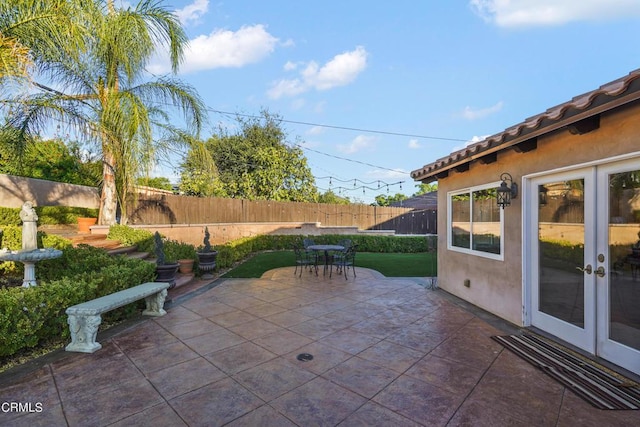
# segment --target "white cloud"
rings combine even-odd
[[[466,146],[468,146],[484,140],[490,136],[491,135],[486,135],[482,136],[474,136],[470,139],[472,140],[467,141]]]
[[[470,120],[474,120],[484,118],[499,111],[503,108],[503,102],[499,100],[499,102],[492,106],[486,108],[480,109],[474,109],[468,106],[464,110],[462,114],[464,118]]]
[[[283,79],[273,84],[271,89],[268,92],[268,96],[273,99],[277,99],[285,95],[290,96],[295,96],[300,94],[308,90],[308,89],[304,82],[298,79]]]
[[[370,178],[383,180],[385,181],[398,180],[402,180],[410,177],[410,172],[405,170],[401,168],[390,168],[391,170],[387,170],[377,169],[366,172],[366,176]]]
[[[298,68],[298,64],[290,61],[287,61],[283,67],[284,70],[287,71],[293,71]]]
[[[486,21],[501,27],[524,27],[558,25],[576,21],[598,21],[640,16],[640,3],[636,0],[470,0],[469,4],[474,11]]]
[[[306,133],[310,135],[317,135],[322,134],[325,132],[325,128],[321,126],[313,126],[313,127],[309,129]]]
[[[411,139],[408,144],[408,148],[413,149],[417,149],[421,148],[421,145],[419,144],[417,139]]]
[[[475,135],[477,136],[474,136],[469,140],[465,142],[464,146],[457,145],[452,148],[452,152],[458,151],[463,149],[471,145],[484,140],[490,136],[491,135],[479,136]]]
[[[214,31],[208,35],[202,35],[190,41],[188,48],[185,53],[185,59],[181,67],[181,72],[189,72],[219,68],[238,68],[253,63],[259,62],[273,52],[278,39],[267,32],[263,25],[255,25],[253,26],[243,26],[237,31],[224,30],[220,29]],[[158,59],[158,61],[150,66],[149,70],[154,73],[167,73],[170,69],[169,64],[166,55]]]
[[[373,147],[376,137],[360,135],[355,138],[348,144],[341,144],[337,145],[337,149],[341,152],[347,154],[351,154],[355,153],[364,149]]]
[[[178,9],[174,12],[175,14],[183,25],[187,25],[191,22],[197,22],[203,14],[204,15],[208,10],[209,0],[194,0],[194,2],[185,6],[184,8]]]
[[[329,61],[322,66],[314,61],[309,62],[300,73],[299,78],[287,79],[282,79],[274,83],[267,93],[270,98],[277,99],[286,96],[295,96],[313,89],[320,91],[346,85],[353,82],[366,67],[368,54],[363,46],[358,46],[355,50],[336,55]],[[284,69],[293,70],[294,68],[292,62],[287,62]]]

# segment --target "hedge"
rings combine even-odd
[[[75,224],[78,217],[98,217],[99,209],[90,208],[59,206],[36,206],[35,210],[38,217],[38,225],[45,225]],[[19,215],[21,208],[14,208],[0,207],[0,226],[13,225],[20,226],[22,222]]]
[[[111,256],[101,249],[84,246],[77,248],[66,248],[60,258],[41,262],[36,266],[39,285],[33,288],[9,287],[0,289],[0,356],[10,356],[23,349],[30,348],[50,340],[69,339],[69,333],[65,311],[67,307],[140,284],[151,281],[155,278],[155,266],[145,261],[118,256]],[[103,316],[105,324],[136,315],[141,310],[144,302],[140,301],[110,312]]]
[[[142,229],[137,229],[124,225],[111,225],[107,235],[107,239],[120,241],[123,245],[132,246],[136,246],[138,251],[153,253],[154,249],[154,234],[148,230]]]
[[[252,253],[267,250],[284,250],[291,249],[296,245],[301,245],[303,237],[309,237],[319,244],[334,244],[343,239],[350,239],[353,243],[358,245],[358,250],[362,252],[397,253],[410,253],[425,252],[434,247],[434,243],[429,244],[429,238],[422,236],[401,236],[353,235],[329,235],[311,236],[289,235],[262,235],[258,236],[238,239],[215,247],[218,252],[216,263],[219,268],[229,268]],[[123,225],[115,225],[110,227],[107,237],[111,239],[118,240],[127,245],[136,245],[139,251],[153,253],[154,249],[153,234],[149,231],[142,229],[136,229]],[[188,254],[195,255],[185,244],[170,240],[165,240],[165,251],[168,259],[189,258]]]
[[[358,245],[358,251],[363,252],[396,253],[412,253],[425,252],[435,246],[429,244],[429,240],[423,236],[401,236],[342,235],[301,236],[297,235],[261,235],[254,237],[238,239],[223,245],[219,245],[214,248],[218,251],[217,262],[218,268],[230,268],[235,263],[242,260],[252,253],[267,250],[288,250],[296,246],[301,246],[304,237],[312,238],[316,244],[335,244],[344,239],[350,239],[354,245]]]

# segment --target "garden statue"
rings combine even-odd
[[[25,201],[20,212],[20,217],[23,223],[22,230],[22,251],[28,251],[37,249],[37,223],[38,217],[32,203],[29,201]]]

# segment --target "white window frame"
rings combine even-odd
[[[504,260],[504,244],[505,240],[504,231],[504,209],[500,209],[500,253],[496,254],[473,249],[473,201],[473,192],[483,190],[495,188],[499,188],[499,182],[493,182],[484,185],[469,187],[448,192],[447,195],[447,249],[451,251],[502,261]],[[457,195],[466,194],[468,192],[470,196],[470,215],[469,219],[470,229],[470,248],[464,248],[452,245],[452,197]]]

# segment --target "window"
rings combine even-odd
[[[498,259],[502,259],[502,243],[503,225],[502,220],[503,210],[498,207],[496,201],[496,192],[497,184],[490,184],[481,186],[449,193],[449,249]]]

